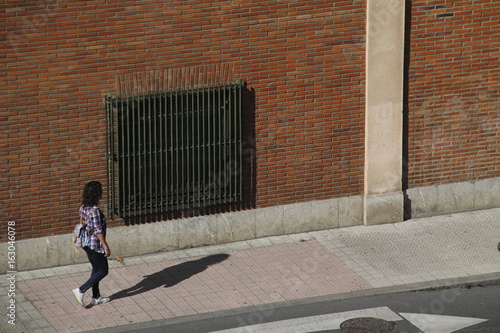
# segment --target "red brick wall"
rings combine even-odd
[[[17,239],[68,233],[76,220],[82,186],[89,180],[101,180],[106,186],[105,117],[103,96],[116,93],[115,77],[123,74],[189,66],[233,63],[234,79],[243,79],[255,92],[255,124],[256,186],[255,206],[260,207],[361,194],[363,185],[365,0],[332,1],[260,0],[209,1],[109,0],[85,1],[28,1],[6,0],[0,7],[1,31],[0,47],[0,91],[2,102],[0,120],[2,161],[1,225],[0,238],[5,241],[5,220],[16,220]]]
[[[459,1],[443,0],[437,1],[412,1],[411,16],[409,83],[408,151],[409,181],[409,188],[481,179],[500,176],[500,124],[499,120],[500,94],[500,2],[496,0],[479,0]]]

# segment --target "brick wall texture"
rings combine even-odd
[[[61,0],[28,1],[6,0],[0,6],[0,65],[0,92],[2,99],[0,119],[0,140],[2,177],[0,241],[5,241],[6,220],[16,220],[17,239],[69,233],[76,220],[82,187],[90,180],[100,180],[106,186],[106,137],[104,96],[117,94],[117,76],[185,67],[231,65],[233,79],[242,79],[255,94],[254,133],[244,141],[255,153],[254,208],[363,194],[366,0],[327,1],[265,0],[204,1],[116,0],[77,1]],[[409,1],[411,14],[408,38],[407,145],[408,187],[414,187],[500,176],[499,158],[500,142],[498,112],[500,4],[497,0],[442,1]],[[121,225],[123,221],[115,220],[110,225]]]
[[[2,241],[6,234],[4,221],[16,220],[17,239],[68,233],[78,218],[77,212],[84,183],[98,179],[106,186],[106,137],[104,96],[116,94],[116,75],[204,65],[232,64],[234,79],[242,79],[255,93],[255,137],[243,139],[255,152],[255,208],[261,207],[362,194],[363,180],[365,23],[366,0],[331,1],[259,0],[209,1],[111,0],[79,1],[57,0],[29,1],[5,0],[1,6],[0,92],[2,97],[1,127],[2,177],[3,189],[1,197]],[[122,221],[108,221],[114,226]]]
[[[499,116],[500,102],[500,2],[495,0],[453,1],[449,0],[431,1],[420,1],[411,1],[411,28],[409,39],[408,112],[408,184],[410,188],[496,177],[500,176],[500,120]]]

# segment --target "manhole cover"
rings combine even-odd
[[[341,332],[348,333],[389,333],[393,332],[395,324],[394,322],[389,322],[381,319],[373,318],[355,318],[343,322],[340,326]]]

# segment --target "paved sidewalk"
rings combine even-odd
[[[412,220],[399,223],[376,226],[360,226],[252,240],[228,244],[125,258],[125,266],[112,260],[109,274],[101,283],[101,293],[112,298],[112,302],[85,309],[78,305],[71,291],[85,281],[90,273],[90,265],[83,264],[16,273],[16,327],[5,323],[9,283],[5,275],[0,283],[2,317],[0,331],[15,332],[80,332],[173,318],[189,320],[199,315],[253,307],[265,304],[290,304],[333,295],[343,298],[361,295],[441,286],[469,282],[500,279],[500,254],[496,248],[500,238],[500,208]],[[86,292],[86,303],[90,302],[90,292]]]

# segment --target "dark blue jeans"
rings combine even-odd
[[[99,289],[99,283],[108,273],[108,261],[104,254],[96,252],[88,247],[84,247],[84,249],[87,254],[90,264],[91,262],[92,268],[91,275],[88,281],[83,284],[80,288],[80,291],[83,292],[87,291],[92,286],[92,298],[97,298],[101,297]]]

